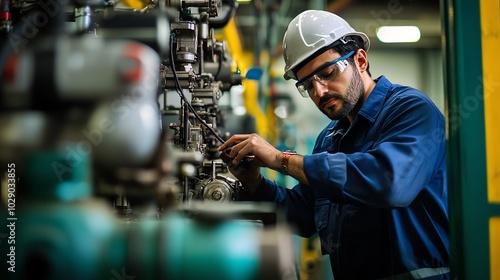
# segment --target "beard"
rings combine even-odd
[[[318,103],[321,111],[332,120],[338,120],[342,118],[346,117],[350,114],[354,108],[361,106],[358,103],[360,98],[364,95],[364,91],[363,82],[360,75],[356,69],[353,69],[353,76],[350,82],[349,86],[347,90],[346,96],[342,96],[339,94],[329,94],[322,96]],[[332,99],[337,99],[340,103],[340,109],[338,106],[334,106],[324,109],[323,110],[323,105],[330,101]]]

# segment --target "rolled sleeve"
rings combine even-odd
[[[309,155],[304,156],[304,167],[305,173],[313,192],[315,199],[328,198],[334,198],[343,200],[343,187],[347,180],[346,155],[342,153],[330,154],[326,152]]]

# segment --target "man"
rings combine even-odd
[[[305,156],[279,151],[256,134],[232,136],[221,148],[221,157],[244,187],[243,199],[257,201],[273,201],[285,209],[288,218],[301,236],[308,237],[317,232],[320,236],[322,253],[330,255],[334,279],[449,279],[448,196],[447,192],[445,146],[445,121],[443,115],[428,97],[416,89],[391,83],[383,76],[372,80],[367,55],[369,40],[365,34],[354,30],[341,18],[329,12],[309,10],[298,15],[289,25],[284,37],[285,78],[298,80],[296,85],[300,93],[311,98],[315,105],[333,121],[319,134],[312,154]],[[267,167],[292,176],[300,182],[292,190],[282,187],[260,175],[260,167]],[[248,154],[253,154],[255,159],[242,169],[240,163]]]

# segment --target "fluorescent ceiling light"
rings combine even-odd
[[[377,29],[376,35],[378,39],[382,42],[387,43],[399,43],[418,42],[421,36],[419,28],[415,26],[382,26]]]

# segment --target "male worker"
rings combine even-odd
[[[413,88],[391,83],[384,75],[373,80],[369,71],[368,57],[369,39],[365,34],[352,29],[346,21],[334,14],[325,11],[307,10],[291,21],[284,36],[285,79],[295,79],[298,91],[305,97],[309,96],[319,109],[332,120],[318,136],[312,154],[304,155],[279,151],[256,134],[232,136],[219,150],[224,151],[220,156],[228,165],[230,170],[241,182],[244,188],[243,199],[257,201],[273,201],[284,208],[288,218],[301,236],[309,237],[318,231],[323,254],[329,254],[335,280],[350,279],[449,279],[449,233],[447,181],[445,150],[445,121],[441,112],[425,94]],[[284,188],[260,175],[260,167],[271,168],[293,177],[300,182],[292,189]],[[250,153],[256,158],[244,169],[238,164]]]

